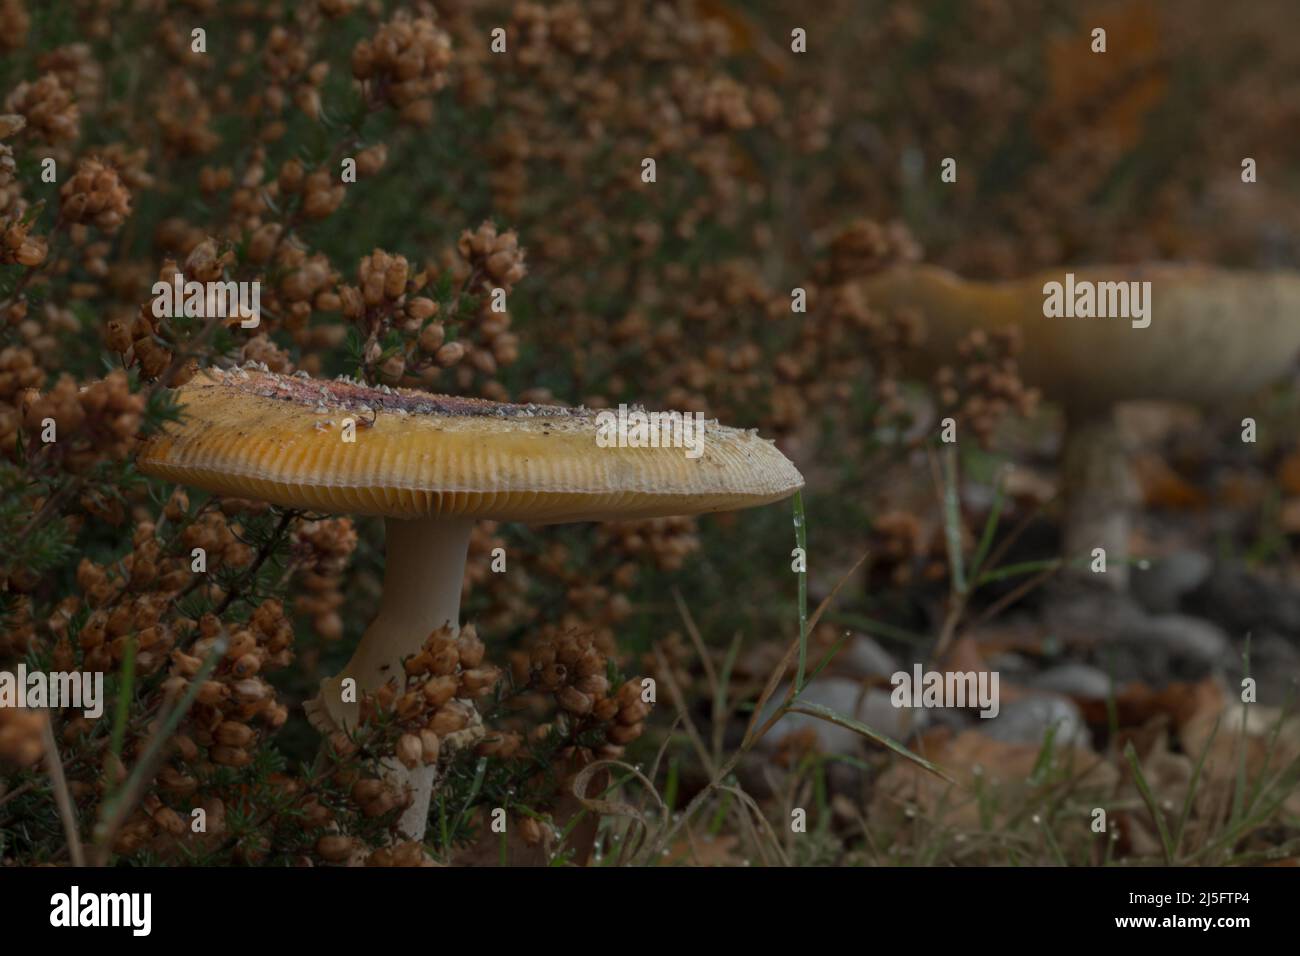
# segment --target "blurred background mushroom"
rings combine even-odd
[[[1129,512],[1138,497],[1114,414],[1116,406],[1127,401],[1164,400],[1222,408],[1245,400],[1293,369],[1300,346],[1300,275],[1289,271],[1253,272],[1176,265],[1117,266],[1051,270],[1017,280],[994,282],[968,281],[935,266],[918,266],[889,270],[860,283],[871,306],[887,310],[911,309],[923,316],[926,332],[915,371],[925,373],[959,361],[958,346],[970,333],[1015,330],[1021,343],[1016,359],[1024,379],[1058,402],[1065,413],[1066,427],[1062,458],[1065,490],[1062,555],[1087,577],[1094,548],[1105,549],[1105,582],[1121,590],[1129,581]],[[1076,285],[1150,282],[1149,314],[1139,321],[1126,316],[1046,316],[1047,283],[1064,283],[1068,272]]]

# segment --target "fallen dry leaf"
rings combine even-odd
[[[1244,510],[1257,507],[1263,503],[1271,491],[1271,483],[1258,474],[1242,469],[1226,471],[1216,482],[1215,502],[1220,506],[1237,510]]]
[[[1225,706],[1217,713],[1208,709],[1195,715],[1180,731],[1181,743],[1188,754],[1199,755],[1209,742],[1209,751],[1204,772],[1208,778],[1228,782],[1235,778],[1240,757],[1239,747],[1244,746],[1247,775],[1253,779],[1268,768],[1278,771],[1300,756],[1300,715],[1287,717],[1282,709],[1256,703],[1243,706],[1237,703]],[[1300,793],[1294,794],[1288,804],[1294,813],[1300,810]],[[1216,718],[1219,722],[1218,732],[1213,732]]]
[[[958,828],[979,828],[981,824],[975,791],[977,779],[980,787],[998,789],[1005,795],[999,807],[1024,806],[1023,792],[1033,786],[1029,781],[1041,748],[1036,744],[1005,743],[986,736],[975,730],[965,730],[955,736],[944,726],[924,734],[912,749],[945,770],[957,781],[956,787],[908,762],[897,761],[878,779],[869,817],[897,815],[901,806],[914,803],[920,812],[937,823]],[[1079,748],[1059,748],[1057,759],[1071,765],[1085,787],[1110,788],[1118,781],[1118,771],[1092,751]],[[1006,813],[999,808],[997,825]]]
[[[1166,34],[1158,7],[1152,2],[1110,3],[1092,10],[1091,15],[1109,31],[1109,44],[1106,57],[1093,54],[1089,35],[1074,30],[1047,37],[1043,56],[1048,68],[1047,96],[1034,114],[1031,125],[1039,142],[1053,152],[1066,149],[1076,142],[1080,126],[1087,129],[1092,138],[1124,151],[1138,142],[1145,128],[1148,114],[1164,100],[1169,83],[1163,44]],[[1076,125],[1062,121],[1069,117]]]
[[[708,867],[743,865],[744,861],[739,851],[739,837],[733,834],[722,834],[714,837],[698,836],[693,839],[685,836],[673,842],[664,861],[670,865],[688,865]]]
[[[1283,532],[1287,534],[1300,534],[1300,497],[1293,497],[1285,500],[1282,505],[1280,517],[1280,525]]]
[[[1300,496],[1300,447],[1289,452],[1279,465],[1277,472],[1277,478],[1280,486],[1284,493],[1294,496]]]
[[[993,671],[981,652],[981,645],[969,636],[962,636],[952,644],[942,661],[939,670],[945,673],[984,673]],[[998,695],[1003,705],[1026,696],[1027,691],[999,678]]]
[[[1222,687],[1211,677],[1199,682],[1175,682],[1157,690],[1141,682],[1133,682],[1118,690],[1115,696],[1118,726],[1122,729],[1144,726],[1157,717],[1166,717],[1173,728],[1180,728],[1195,716],[1206,713],[1216,714],[1223,708],[1224,698]],[[1095,726],[1107,726],[1109,722],[1106,699],[1074,698],[1088,724]]]
[[[1149,453],[1135,456],[1133,463],[1133,469],[1141,490],[1143,499],[1148,506],[1179,510],[1196,510],[1204,508],[1207,503],[1207,495],[1180,475],[1159,456]]]

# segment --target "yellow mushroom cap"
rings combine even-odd
[[[359,384],[347,379],[326,381],[249,369],[205,370],[175,392],[183,416],[146,441],[136,457],[143,473],[229,496],[255,498],[286,507],[402,518],[460,516],[542,523],[658,517],[734,510],[779,501],[803,486],[803,478],[773,443],[751,432],[704,422],[702,454],[693,458],[681,447],[600,447],[600,411],[552,406],[514,405]]]
[[[884,309],[914,308],[923,318],[927,331],[922,372],[958,361],[957,344],[969,331],[1019,328],[1023,340],[1018,362],[1026,380],[1070,407],[1101,407],[1123,400],[1160,399],[1208,403],[1246,396],[1286,374],[1300,351],[1300,275],[1288,271],[1257,272],[1162,264],[1061,267],[1022,279],[999,282],[969,281],[930,265],[888,271],[860,283],[869,306]],[[1080,283],[1150,282],[1150,325],[1143,329],[1120,317],[1047,317],[1043,311],[1046,282],[1063,283],[1068,272]]]

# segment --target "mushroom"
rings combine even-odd
[[[1283,376],[1292,367],[1300,345],[1300,275],[1288,271],[1254,272],[1176,265],[1118,265],[1056,270],[1017,280],[998,282],[967,281],[932,265],[888,271],[860,283],[870,304],[887,309],[914,308],[925,316],[929,332],[922,351],[921,373],[957,361],[957,344],[974,329],[1020,328],[1023,347],[1018,360],[1025,380],[1062,404],[1067,424],[1063,463],[1066,502],[1064,554],[1073,559],[1104,547],[1108,562],[1108,583],[1119,589],[1127,587],[1129,515],[1136,493],[1113,414],[1115,403],[1131,400],[1170,400],[1209,405],[1248,395]],[[1077,289],[1084,283],[1150,282],[1149,311],[1142,323],[1122,317],[1046,317],[1047,282],[1065,283],[1068,270]]]
[[[804,480],[772,443],[752,433],[706,422],[700,447],[621,447],[633,442],[597,441],[610,413],[554,406],[505,404],[359,384],[347,378],[325,381],[269,373],[261,366],[203,371],[175,393],[183,418],[146,442],[137,455],[141,472],[216,493],[263,500],[283,507],[382,516],[385,520],[386,564],[381,605],[344,670],[322,681],[319,697],[307,705],[311,722],[324,733],[355,727],[360,705],[342,700],[342,679],[354,678],[357,701],[403,673],[402,660],[418,652],[429,634],[444,626],[458,632],[460,599],[471,526],[479,518],[540,524],[642,518],[726,511],[771,503],[793,494]],[[385,767],[391,781],[414,791],[398,827],[408,839],[422,839],[437,768],[407,769],[394,760]]]

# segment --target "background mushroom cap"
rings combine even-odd
[[[597,446],[597,411],[551,406],[501,404],[403,389],[373,388],[344,379],[325,381],[248,369],[205,370],[175,392],[183,419],[146,441],[136,458],[141,472],[225,495],[256,498],[287,507],[404,518],[460,516],[543,523],[640,518],[734,510],[782,500],[804,484],[801,475],[774,445],[752,432],[706,423],[703,455],[691,460],[683,448],[604,448]],[[342,441],[343,419],[355,421],[355,443]]]
[[[923,266],[892,270],[861,283],[870,306],[889,309],[912,307],[922,313],[927,331],[921,372],[958,361],[956,349],[962,337],[975,328],[991,330],[1015,326],[1021,330],[1023,347],[1018,358],[1025,380],[1071,408],[1101,407],[1121,400],[1158,399],[1210,403],[1247,395],[1285,375],[1300,351],[1300,275],[1286,271],[1256,272],[1161,264],[1067,267],[1004,283],[967,281],[941,268]],[[1151,281],[1151,325],[1136,329],[1127,318],[1044,317],[1044,284],[1062,282],[1071,271],[1077,283]]]

